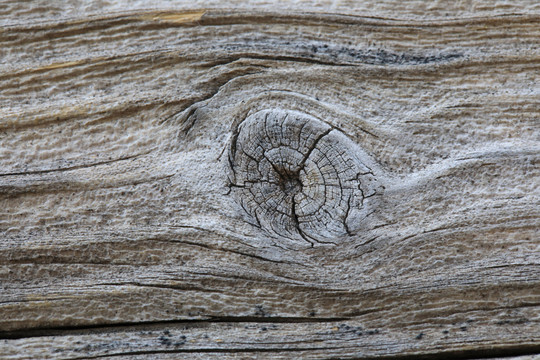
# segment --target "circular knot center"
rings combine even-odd
[[[372,196],[376,193],[369,184],[375,181],[372,171],[359,158],[363,153],[339,130],[320,120],[303,113],[280,109],[270,109],[257,112],[247,117],[238,127],[229,152],[230,178],[239,207],[249,222],[276,236],[296,240],[300,239],[311,242],[335,243],[328,240],[350,235],[359,228],[360,219],[366,212],[364,201],[367,196]]]
[[[280,172],[279,175],[279,184],[284,193],[288,196],[294,197],[297,194],[302,191],[302,183],[299,176],[298,172],[294,173],[288,172]]]

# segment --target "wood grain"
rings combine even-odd
[[[464,3],[426,2],[305,3],[254,2],[252,6],[217,3],[156,3],[153,9],[117,1],[102,4],[80,1],[56,7],[46,2],[6,2],[1,3],[0,54],[0,336],[0,358],[200,358],[391,358],[428,357],[467,358],[526,356],[540,353],[540,259],[539,222],[540,15],[536,2],[473,2]],[[251,114],[276,109],[305,114],[339,130],[355,147],[348,147],[377,166],[380,195],[371,198],[369,215],[356,222],[353,235],[336,236],[328,243],[295,241],[251,224],[230,189],[228,153],[237,129]]]

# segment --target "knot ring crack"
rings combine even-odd
[[[232,139],[229,155],[229,163],[231,170],[231,189],[247,220],[272,235],[290,239],[324,243],[350,235],[354,232],[365,213],[364,208],[364,199],[375,194],[370,183],[375,180],[373,172],[360,160],[361,154],[351,140],[335,127],[304,113],[289,110],[273,109],[258,112],[247,117],[239,126]]]

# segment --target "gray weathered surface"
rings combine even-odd
[[[0,38],[0,310],[0,358],[61,358],[126,356],[173,358],[186,351],[191,357],[361,358],[435,354],[466,357],[491,357],[540,353],[539,128],[540,102],[540,14],[535,2],[450,5],[435,3],[430,11],[420,1],[404,5],[383,1],[361,5],[312,3],[276,7],[274,2],[261,2],[253,8],[228,8],[212,3],[213,9],[185,3],[156,5],[160,10],[144,10],[140,3],[127,10],[120,1],[103,4],[103,10],[123,12],[100,15],[96,6],[82,1],[57,7],[42,3],[5,2]],[[292,210],[278,223],[272,205],[242,209],[242,199],[250,195],[231,184],[231,149],[249,145],[242,128],[258,133],[257,117],[263,113],[297,114],[296,122],[313,121],[323,134],[288,172],[296,174],[319,149],[339,149],[328,161],[348,162],[342,173],[365,166],[374,172],[360,183],[378,194],[366,199],[354,189],[324,196],[327,216],[299,228],[313,204],[300,197],[308,182],[321,189],[313,174],[276,190],[286,191],[285,201],[308,210]],[[285,163],[275,154],[273,166],[255,176],[259,184]],[[337,173],[321,178],[354,181]],[[313,200],[321,199],[321,190],[311,191]]]

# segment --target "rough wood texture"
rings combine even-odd
[[[540,251],[539,230],[540,7],[536,1],[496,2],[315,2],[300,3],[263,1],[247,5],[216,2],[158,2],[149,10],[143,2],[71,2],[55,6],[46,1],[0,3],[0,248],[0,358],[9,358],[213,358],[407,358],[415,355],[472,358],[540,354]],[[275,127],[260,124],[266,113],[280,119]]]

